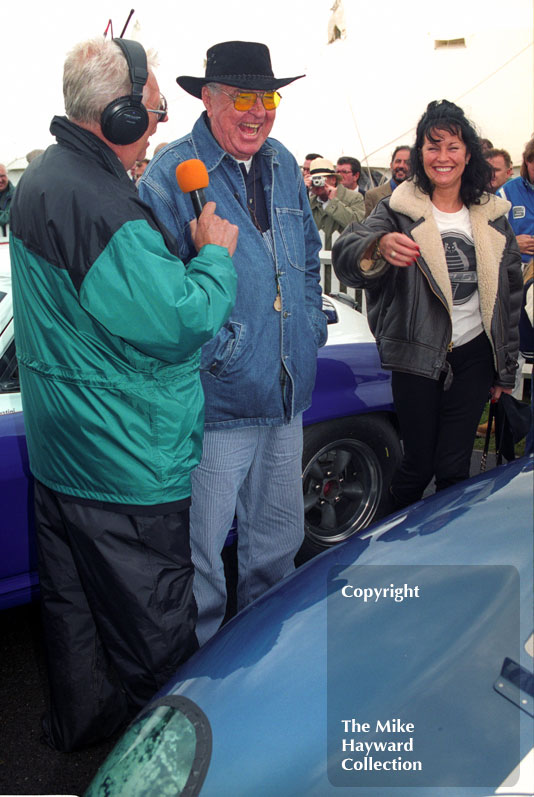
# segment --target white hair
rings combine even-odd
[[[66,115],[71,119],[86,123],[100,123],[101,111],[113,100],[130,94],[132,88],[127,61],[120,47],[112,41],[99,37],[76,45],[68,54],[64,65],[63,88]],[[147,70],[152,71],[157,64],[154,51],[147,51]],[[143,91],[144,96],[147,89],[146,84]]]
[[[209,82],[203,85],[205,85],[205,86],[211,94],[221,93],[222,89],[222,84],[221,84],[214,82]]]

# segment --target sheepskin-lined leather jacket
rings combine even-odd
[[[346,285],[366,288],[369,324],[376,337],[383,368],[439,379],[441,372],[449,370],[446,360],[452,337],[452,291],[441,236],[434,220],[430,198],[416,187],[412,181],[406,181],[378,205],[372,215],[362,224],[350,224],[334,245],[332,256],[337,277]],[[518,326],[522,297],[521,260],[515,237],[507,219],[509,203],[493,195],[483,195],[480,204],[469,207],[476,256],[481,315],[484,328],[492,346],[496,375],[495,384],[505,387],[514,386],[519,340]],[[421,254],[415,265],[403,268],[395,267],[380,257],[368,271],[361,268],[361,260],[372,243],[391,231],[409,235],[419,245]]]

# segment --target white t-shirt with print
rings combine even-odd
[[[452,341],[454,347],[462,345],[473,339],[483,331],[479,297],[475,250],[468,207],[463,206],[461,210],[452,213],[444,212],[432,205],[433,214],[442,238],[451,284],[453,299],[452,324]]]

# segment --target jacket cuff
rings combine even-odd
[[[359,263],[361,273],[371,279],[380,278],[390,265],[381,254],[378,249],[378,243],[379,237],[372,242],[374,245],[373,254],[370,258],[361,257]],[[371,244],[369,244],[366,250],[371,246]]]

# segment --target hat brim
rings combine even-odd
[[[238,75],[220,75],[207,78],[198,78],[190,76],[180,76],[176,78],[176,82],[189,94],[200,99],[203,86],[209,83],[219,83],[251,91],[257,90],[266,91],[274,91],[295,81],[304,77],[304,75],[279,79],[262,76]]]

